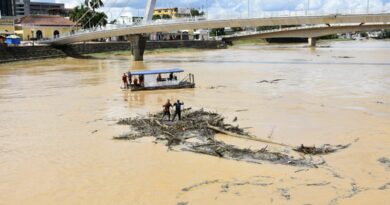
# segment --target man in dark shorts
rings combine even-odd
[[[174,121],[176,116],[178,116],[179,122],[181,119],[181,106],[185,104],[179,101],[181,100],[177,100],[176,104],[175,102],[173,106],[175,106],[175,113],[173,117],[172,121]]]
[[[164,108],[163,112],[163,116],[161,120],[162,122],[165,116],[168,116],[168,120],[170,120],[171,115],[170,111],[170,107],[172,107],[172,104],[171,104],[169,99],[168,99],[166,104],[163,105]]]

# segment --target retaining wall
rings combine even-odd
[[[75,57],[84,54],[115,51],[124,51],[128,50],[130,53],[131,47],[129,42],[109,42],[107,43],[87,43],[73,44],[62,46],[52,47],[54,46],[30,46],[8,47],[4,45],[0,45],[0,63],[12,62],[14,61],[29,60],[38,59],[53,58],[71,56]],[[185,48],[208,49],[213,49],[226,48],[226,44],[220,41],[148,41],[146,45],[146,50],[150,50],[168,48]]]

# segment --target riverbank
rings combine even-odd
[[[12,47],[0,46],[0,64],[5,63],[29,60],[66,57],[82,57],[82,55],[111,52],[131,52],[131,47],[129,42],[108,42],[106,43],[86,43],[72,44],[58,47],[42,45],[40,46],[28,46]],[[217,49],[226,48],[226,44],[221,41],[148,41],[146,45],[146,53],[158,53],[163,48],[162,52],[177,50],[185,48],[194,49]]]

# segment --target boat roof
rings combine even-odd
[[[158,74],[175,73],[184,72],[184,70],[179,68],[175,68],[171,69],[161,69],[151,70],[135,71],[130,71],[132,75],[153,75]]]

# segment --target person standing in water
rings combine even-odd
[[[161,120],[162,122],[165,116],[168,116],[168,120],[170,121],[171,114],[170,111],[171,106],[172,108],[172,103],[171,105],[169,98],[166,103],[166,104],[163,105],[164,110],[163,111],[163,116]]]
[[[177,100],[176,104],[175,102],[173,106],[175,106],[175,113],[172,120],[173,122],[175,119],[177,115],[178,117],[179,122],[181,119],[181,111],[182,107],[181,106],[185,104],[179,101],[181,100]]]

